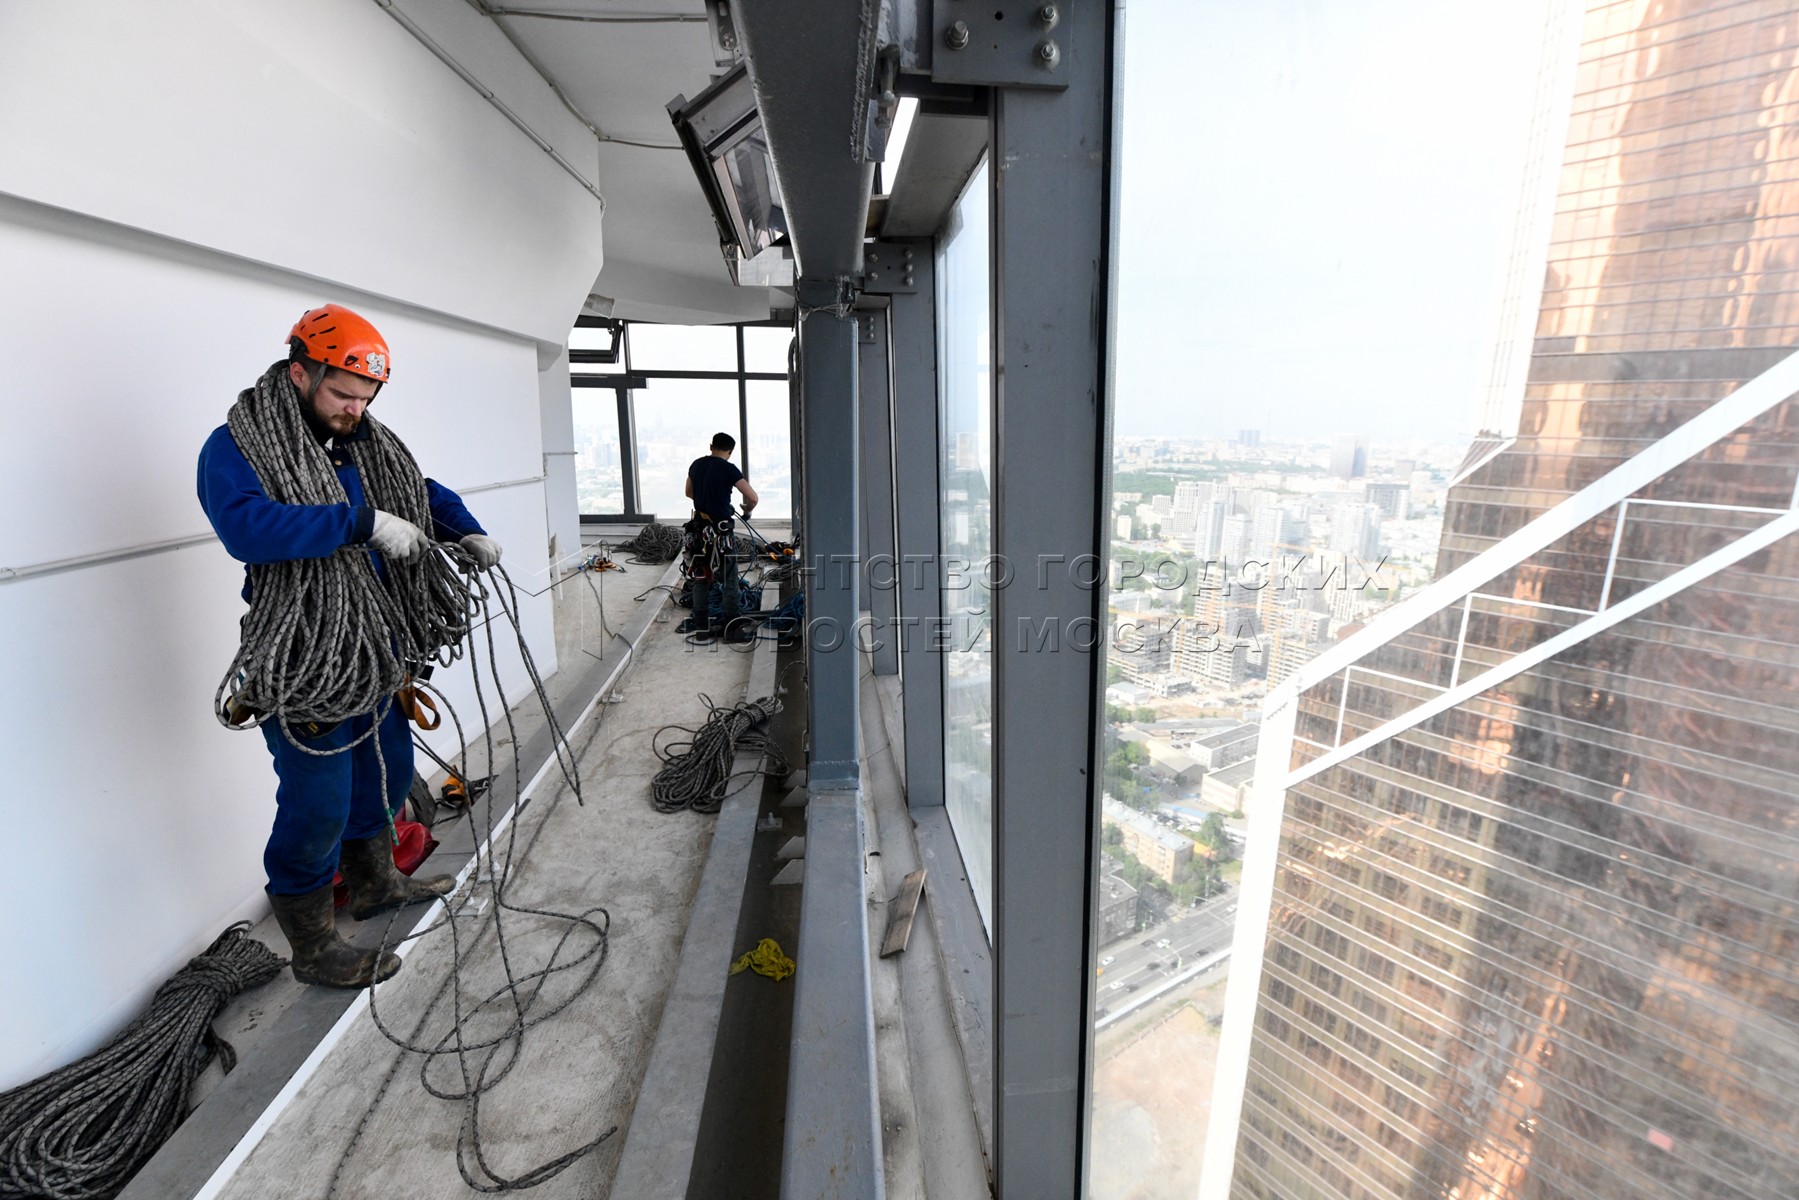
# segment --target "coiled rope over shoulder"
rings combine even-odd
[[[211,945],[159,988],[147,1009],[111,1042],[87,1057],[0,1096],[0,1197],[93,1200],[115,1196],[182,1122],[192,1081],[217,1054],[227,1072],[235,1065],[236,1053],[210,1026],[232,995],[271,980],[286,962],[260,942],[247,937],[248,921],[228,927]]]
[[[251,709],[266,719],[327,724],[372,711],[394,694],[412,669],[432,661],[448,664],[456,658],[478,605],[469,583],[440,546],[407,563],[386,559],[378,576],[367,545],[345,546],[328,557],[250,565],[250,608],[241,621],[241,645],[215,695],[215,714],[228,726],[232,707]],[[349,501],[329,455],[303,420],[300,397],[281,362],[271,367],[229,410],[229,430],[270,500],[297,505],[343,504]],[[429,530],[433,526],[423,475],[403,442],[366,413],[367,436],[345,443],[371,505]]]

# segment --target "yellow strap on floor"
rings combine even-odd
[[[735,975],[747,968],[757,973],[778,981],[794,974],[796,967],[794,961],[786,956],[777,942],[771,938],[763,938],[755,949],[743,955],[732,964],[729,974]]]

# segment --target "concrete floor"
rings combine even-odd
[[[726,702],[742,695],[749,659],[729,649],[689,647],[673,628],[685,611],[672,608],[649,632],[619,686],[624,702],[599,707],[574,737],[586,804],[578,807],[558,774],[549,775],[516,820],[507,899],[512,905],[611,920],[605,962],[594,976],[591,960],[518,990],[527,1023],[566,1002],[566,1007],[498,1048],[494,1074],[516,1057],[516,1064],[480,1102],[480,1137],[490,1175],[468,1161],[477,1179],[513,1178],[617,1128],[602,1145],[532,1192],[544,1197],[607,1195],[680,946],[714,818],[654,812],[648,781],[659,767],[650,739],[664,724],[696,725],[706,716],[698,692]],[[398,1049],[363,1011],[322,1060],[217,1195],[232,1197],[377,1197],[474,1194],[458,1175],[457,1146],[470,1106],[430,1095],[419,1074],[423,1055]],[[420,1046],[445,1039],[456,1003],[468,1010],[505,984],[489,882],[478,882],[458,930],[463,946],[458,970],[450,930],[440,923],[409,950],[403,972],[376,992],[376,1012],[391,1032]],[[620,630],[663,569],[637,565],[622,573],[575,577],[557,586],[558,651],[567,677],[575,655],[621,652],[605,633]],[[591,928],[557,916],[501,910],[505,950],[514,978],[577,958],[599,942]],[[300,989],[285,977],[243,999],[219,1023],[220,1032],[253,1054],[255,1036]],[[466,1036],[478,1042],[502,1034],[519,1019],[511,998],[466,1017]],[[446,864],[460,862],[475,840],[466,820],[437,830]],[[434,1060],[427,1082],[441,1093],[464,1090],[454,1054]],[[267,921],[256,935],[284,953],[279,932]],[[474,1050],[467,1059],[475,1073],[487,1050]],[[410,914],[394,927],[396,936],[415,921]],[[501,834],[499,860],[505,863],[508,835]],[[527,716],[516,737],[530,736]]]

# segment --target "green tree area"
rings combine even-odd
[[[1154,708],[1143,706],[1123,706],[1107,703],[1106,708],[1106,720],[1113,725],[1153,722],[1159,718]]]
[[[1139,770],[1149,763],[1149,755],[1140,743],[1124,743],[1110,751],[1106,759],[1103,777],[1104,790],[1114,798],[1133,808],[1141,810],[1151,806],[1151,788],[1141,780]]]
[[[1212,849],[1215,855],[1214,860],[1218,865],[1231,861],[1234,856],[1231,842],[1226,833],[1225,821],[1222,814],[1214,812],[1207,816],[1198,831],[1191,832],[1189,836],[1196,842]]]
[[[1186,833],[1196,844],[1192,875],[1187,882],[1174,889],[1175,898],[1183,904],[1205,900],[1218,893],[1220,883],[1240,875],[1240,865],[1236,864],[1233,846],[1227,835],[1223,814],[1213,813],[1207,816],[1200,828]]]
[[[1137,890],[1139,899],[1133,929],[1142,929],[1146,916],[1143,899],[1153,892],[1161,895],[1165,900],[1172,901],[1178,898],[1178,891],[1134,856],[1122,848],[1122,832],[1117,826],[1108,824],[1104,829],[1104,840],[1109,854],[1121,863],[1119,876]]]

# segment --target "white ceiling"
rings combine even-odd
[[[490,0],[474,6],[490,13],[604,138],[598,148],[598,181],[607,203],[604,225],[605,264],[592,291],[612,302],[612,315],[694,323],[767,317],[769,289],[734,287],[720,253],[716,229],[688,159],[680,149],[665,106],[679,93],[691,97],[707,86],[717,72],[702,0]],[[588,21],[521,15],[511,9],[579,17],[678,16],[692,19],[675,22]]]

